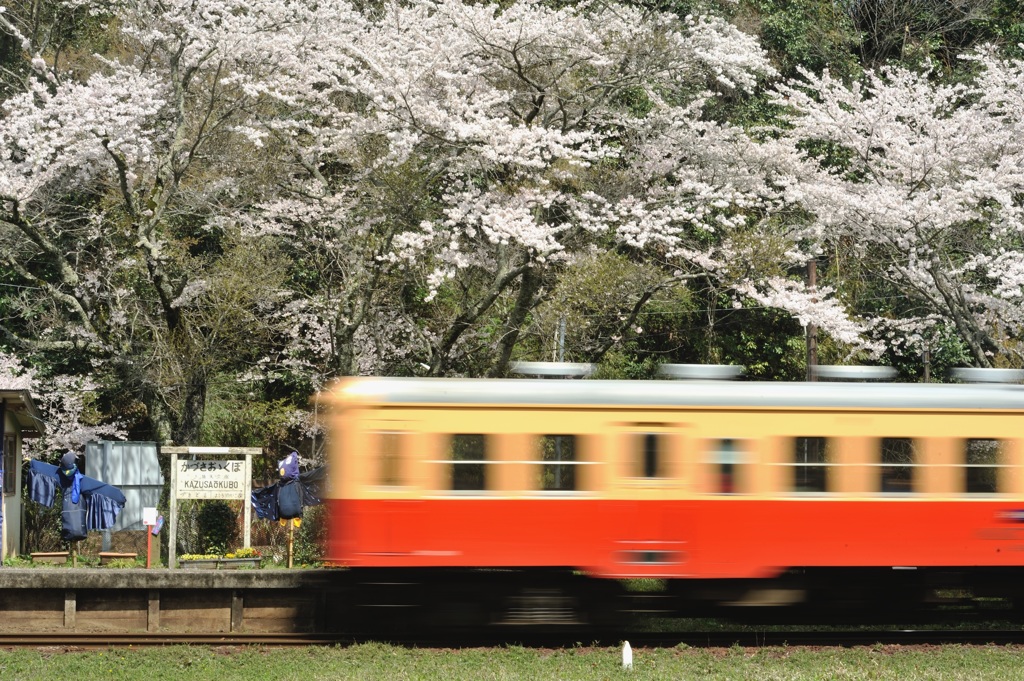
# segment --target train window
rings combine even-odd
[[[717,442],[716,448],[712,451],[712,460],[717,464],[718,472],[717,493],[724,494],[732,494],[736,492],[736,479],[737,467],[742,462],[743,454],[733,439],[722,439]]]
[[[451,441],[452,485],[452,490],[486,490],[485,468],[486,458],[486,437],[481,434],[454,434]]]
[[[664,445],[664,439],[660,434],[654,433],[646,433],[639,436],[640,456],[640,471],[641,477],[648,478],[660,477],[661,452]]]
[[[379,437],[379,459],[380,463],[379,476],[379,483],[384,486],[396,486],[400,484],[400,439],[401,433],[395,432],[380,432]]]
[[[915,442],[910,438],[882,438],[881,443],[881,475],[880,488],[883,493],[913,492],[913,473],[916,463]]]
[[[826,464],[830,461],[829,441],[823,437],[796,437],[794,441],[794,485],[793,490],[797,492],[825,492],[827,488],[828,467]]]
[[[997,483],[998,471],[1001,460],[1002,444],[999,440],[991,439],[967,439],[965,443],[965,467],[966,489],[967,493],[976,494],[995,493],[998,488]]]
[[[543,435],[540,439],[541,458],[542,462],[541,471],[541,490],[571,491],[575,489],[576,439],[575,435]]]

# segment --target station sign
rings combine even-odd
[[[251,533],[252,505],[249,501],[251,489],[252,457],[262,455],[262,448],[193,446],[185,447],[165,446],[159,450],[170,457],[171,492],[169,502],[169,529],[167,566],[177,568],[178,508],[180,500],[242,500],[243,547],[251,547]],[[153,536],[159,532],[163,524],[163,516],[158,516],[152,530]]]
[[[233,499],[246,500],[249,490],[245,460],[212,459],[206,460],[188,460],[180,459],[176,462],[177,468],[175,496],[180,499]]]

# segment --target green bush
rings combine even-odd
[[[293,563],[298,564],[305,564],[309,565],[319,563],[323,557],[323,545],[326,537],[327,523],[327,513],[324,505],[304,508],[302,522],[295,535],[293,547]]]
[[[230,505],[223,501],[208,501],[201,506],[197,518],[199,537],[200,553],[223,555],[229,547],[237,544],[239,534],[237,514],[231,509]]]

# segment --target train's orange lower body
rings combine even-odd
[[[568,567],[606,578],[649,577],[708,579],[723,578],[769,578],[794,567],[967,567],[1024,565],[1024,503],[1004,499],[966,500],[879,499],[861,500],[817,499],[762,500],[737,496],[680,501],[579,499],[575,498],[521,499],[450,498],[411,500],[329,500],[331,526],[326,554],[330,561],[354,567]]]

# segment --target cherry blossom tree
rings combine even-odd
[[[638,316],[651,299],[670,300],[679,288],[704,285],[782,309],[853,347],[874,347],[892,329],[939,323],[955,326],[985,363],[1002,339],[1018,335],[1015,230],[1019,227],[1020,65],[979,53],[977,83],[938,87],[927,76],[894,69],[872,74],[863,86],[846,86],[825,75],[781,87],[776,101],[793,114],[790,127],[764,138],[714,118],[711,104],[755,91],[776,75],[756,40],[715,16],[676,17],[604,1],[561,7],[533,0],[497,5],[437,0],[353,4],[344,0],[126,0],[101,7],[77,0],[68,7],[105,23],[115,48],[74,63],[58,60],[13,20],[0,21],[0,30],[20,37],[29,79],[0,105],[0,277],[17,293],[5,293],[0,341],[57,375],[78,374],[130,394],[154,425],[155,436],[189,444],[197,439],[211,381],[238,381],[259,387],[285,377],[296,393],[315,390],[333,376],[355,373],[501,374],[522,349],[521,336],[537,319],[559,319],[551,307],[538,314],[567,272],[612,253],[624,272],[600,313],[613,321],[578,346],[597,358],[641,327]],[[812,291],[789,276],[812,256],[837,250],[870,261],[909,302],[885,315],[847,303],[839,280]]]
[[[381,370],[387,365],[365,363],[367,355],[440,374],[478,353],[495,358],[474,370],[502,374],[528,313],[544,298],[561,269],[592,248],[624,248],[639,257],[667,259],[677,283],[715,268],[722,259],[723,232],[751,226],[743,211],[767,186],[728,157],[742,141],[738,132],[701,119],[704,101],[718,91],[747,90],[773,71],[754,39],[714,17],[676,18],[603,2],[556,9],[532,0],[500,7],[447,0],[383,3],[378,14],[359,14],[343,3],[318,5],[319,23],[333,30],[311,35],[299,24],[279,32],[274,62],[280,65],[271,83],[246,82],[242,87],[262,94],[261,112],[247,131],[255,146],[285,150],[298,171],[282,196],[251,216],[252,233],[281,238],[315,274],[296,308],[297,334],[289,359],[330,375]]]
[[[891,303],[848,301],[849,311],[862,316],[878,340],[891,347],[921,347],[938,328],[953,328],[980,367],[1003,361],[1021,362],[1020,341],[1024,326],[1020,236],[1024,227],[1024,116],[1024,63],[999,59],[990,49],[972,56],[980,72],[971,83],[940,83],[931,74],[890,67],[869,74],[864,82],[847,85],[829,76],[804,73],[804,81],[780,87],[777,102],[794,112],[782,139],[803,164],[785,183],[787,200],[805,207],[815,217],[801,234],[810,253],[839,254],[840,259],[862,262],[893,296]]]
[[[43,437],[24,441],[25,454],[32,457],[81,449],[87,442],[124,437],[125,433],[121,424],[116,421],[97,422],[99,415],[94,407],[97,385],[86,377],[65,375],[49,377],[41,377],[33,370],[12,355],[0,352],[0,387],[7,389],[28,390],[39,407],[45,426]]]
[[[225,329],[226,322],[242,323],[240,316],[220,315],[213,324],[203,308],[221,296],[220,285],[237,276],[221,266],[249,247],[234,240],[229,216],[248,200],[247,191],[264,180],[263,165],[253,154],[237,154],[232,125],[242,120],[244,96],[231,82],[230,74],[253,67],[234,47],[270,30],[288,12],[250,12],[246,3],[151,3],[142,1],[88,8],[106,15],[119,30],[117,58],[97,56],[66,70],[47,60],[28,36],[22,42],[36,73],[22,92],[3,102],[4,125],[0,129],[0,264],[22,288],[10,301],[17,311],[17,323],[2,325],[0,342],[56,362],[77,361],[76,370],[101,375],[140,401],[162,437],[191,443],[196,437],[210,377],[246,356],[223,342],[248,330],[250,343],[261,337],[251,329]],[[252,291],[269,291],[262,300],[273,300],[272,285],[263,285],[259,268],[244,268]],[[265,318],[254,305],[251,317]]]

